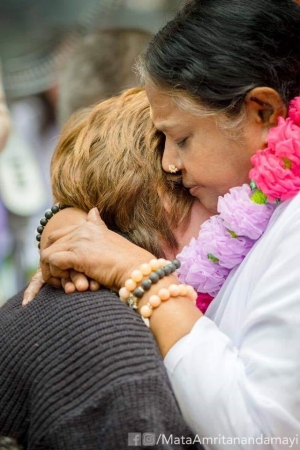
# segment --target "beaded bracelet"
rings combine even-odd
[[[150,322],[149,320],[151,316],[154,309],[160,306],[161,303],[168,300],[172,297],[174,298],[180,296],[188,297],[192,301],[194,305],[196,305],[197,293],[191,285],[182,284],[176,285],[178,284],[172,284],[166,288],[161,288],[156,295],[152,295],[149,299],[147,304],[143,305],[140,310],[140,314],[143,320],[148,327],[150,327]]]
[[[125,281],[125,286],[120,289],[119,294],[121,300],[127,303],[130,308],[137,310],[138,308],[138,302],[142,297],[146,291],[150,290],[151,286],[164,277],[176,271],[180,266],[180,262],[176,259],[171,262],[161,258],[162,259],[153,259],[147,264],[142,264],[138,270],[134,270],[131,274],[131,278]],[[162,301],[166,301],[171,297],[186,296],[195,303],[197,297],[197,293],[192,286],[181,284],[177,285],[173,284],[166,288],[160,289],[156,295],[150,296],[148,303],[141,308],[140,315],[147,326],[150,327],[150,323],[149,318],[151,317],[153,309],[158,307]],[[143,280],[143,277],[149,275],[148,279]],[[140,286],[137,285],[141,282]]]
[[[54,215],[59,212],[59,211],[69,207],[68,205],[65,205],[58,203],[54,205],[50,209],[45,212],[44,217],[41,218],[40,221],[39,225],[36,230],[36,242],[39,249],[40,249],[40,245],[41,237],[45,227],[48,222],[53,216]]]
[[[165,276],[169,275],[174,272],[180,267],[180,262],[176,259],[171,262],[162,258],[160,259],[153,259],[147,264],[142,264],[139,269],[133,271],[130,278],[125,282],[125,286],[120,289],[119,292],[120,299],[128,304],[132,309],[137,309],[138,300],[140,300],[146,291],[150,290],[151,286],[156,283]],[[148,279],[143,280],[143,277],[149,275]],[[141,282],[140,286],[137,285]]]

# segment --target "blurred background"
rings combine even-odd
[[[35,231],[40,219],[53,203],[50,187],[49,166],[61,127],[75,110],[88,106],[117,93],[123,89],[136,85],[138,81],[132,67],[137,56],[145,47],[150,38],[183,4],[185,0],[84,0],[0,0],[0,55],[2,66],[2,79],[12,122],[12,130],[6,146],[0,154],[0,306],[27,283],[38,266],[39,255],[35,243]]]

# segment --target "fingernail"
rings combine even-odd
[[[29,300],[26,298],[24,298],[22,302],[22,306],[26,306]]]

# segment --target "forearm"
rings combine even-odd
[[[165,357],[169,350],[183,337],[189,333],[196,322],[202,317],[202,313],[187,299],[182,297],[183,298],[176,298],[168,300],[166,303],[162,304],[154,314],[151,320],[151,329],[154,335],[163,357]]]
[[[160,306],[154,309],[150,319],[150,326],[151,330],[154,335],[163,357],[164,357],[174,344],[190,332],[195,323],[202,317],[202,314],[187,297],[172,297],[165,302],[162,302]],[[158,293],[161,288],[167,287],[173,284],[179,284],[178,279],[174,276],[170,275],[170,276],[165,277],[152,287],[151,290],[145,293],[142,299],[139,303],[139,311],[148,301],[150,296]]]
[[[216,438],[220,437],[255,438],[264,435],[268,435],[269,430],[265,427],[257,409],[255,412],[255,402],[259,397],[253,388],[251,389],[243,361],[240,357],[238,351],[227,336],[219,330],[215,324],[206,317],[196,323],[191,332],[168,353],[165,359],[165,363],[171,383],[181,410],[186,421],[193,431],[203,437]],[[225,447],[221,439],[209,448],[221,450]],[[245,448],[254,448],[246,445]],[[238,448],[244,448],[243,444]]]

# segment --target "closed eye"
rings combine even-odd
[[[180,148],[183,148],[185,145],[188,138],[188,137],[185,138],[181,140],[182,141],[177,142],[177,146]]]

